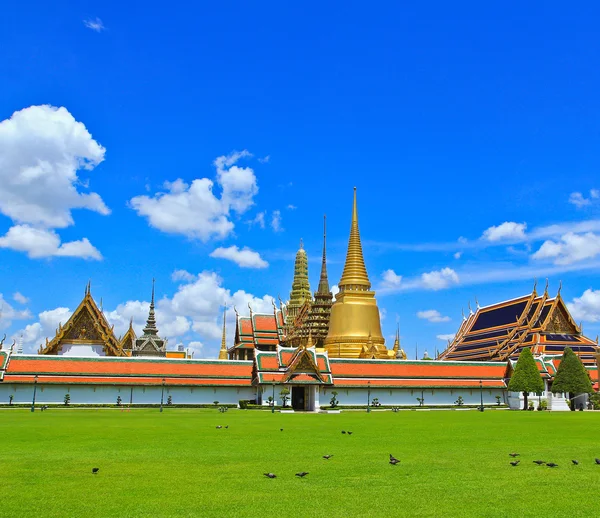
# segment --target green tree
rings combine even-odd
[[[571,404],[571,409],[575,411],[575,396],[579,394],[590,393],[593,391],[591,381],[588,372],[577,355],[569,347],[565,347],[564,352],[552,385],[552,392],[557,393],[562,392],[570,394]]]
[[[282,405],[283,407],[287,407],[287,402],[289,401],[290,397],[289,398],[290,391],[288,388],[284,387],[281,391],[280,394],[282,398]]]
[[[70,404],[70,394],[66,393],[64,397],[64,405],[67,406]]]
[[[541,393],[544,389],[544,384],[532,354],[529,348],[525,348],[521,352],[508,385],[508,390],[514,392],[522,392],[524,396],[524,405],[523,410],[527,410],[528,406],[528,397],[529,393]]]

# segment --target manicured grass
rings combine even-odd
[[[561,413],[489,411],[371,412],[347,412],[339,414],[271,414],[267,412],[231,410],[224,415],[215,410],[167,409],[161,414],[156,410],[55,410],[42,411],[0,410],[1,463],[0,468],[0,516],[14,517],[177,516],[308,516],[312,517],[393,516],[593,516],[597,514],[600,465],[594,465],[594,457],[600,457],[600,413],[583,412]],[[521,465],[514,468],[509,465],[509,452],[520,452]],[[537,459],[556,462],[559,468],[538,467],[531,462]],[[390,452],[402,460],[398,467],[387,464]],[[304,480],[293,476],[299,470],[311,473]],[[278,474],[275,480],[265,478],[264,471]],[[99,475],[91,475],[92,467],[100,467]],[[320,457],[325,454],[335,455],[328,462]],[[351,436],[341,434],[341,429],[354,431]],[[580,466],[571,465],[571,458],[580,460]],[[218,424],[229,425],[229,429],[215,429]]]

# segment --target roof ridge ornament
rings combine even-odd
[[[478,310],[480,309],[480,305],[476,296],[475,299],[476,309]]]

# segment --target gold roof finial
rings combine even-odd
[[[534,278],[534,283],[532,292],[535,294],[537,294],[536,290],[537,286],[537,278]]]
[[[559,286],[557,294],[557,296],[561,296],[560,295],[562,288],[562,280],[559,281]]]
[[[393,347],[393,351],[397,353],[399,349],[399,324],[398,324],[394,343]]]
[[[303,247],[303,240],[304,239],[300,238],[300,247],[299,247],[302,251]]]
[[[356,187],[354,187],[354,192],[352,218],[348,249],[343,273],[339,285],[340,290],[349,289],[370,290],[371,286],[365,266],[359,231],[358,220],[357,206]]]
[[[547,277],[546,279],[546,283],[544,293],[547,295],[549,285],[549,281]]]
[[[306,346],[304,347],[308,348],[312,348],[313,346],[312,331],[313,330],[309,331],[308,340],[307,338]]]
[[[226,335],[226,313],[227,307],[226,305],[224,306],[223,319],[222,340],[221,344],[221,348],[219,354],[219,359],[222,360],[226,360],[227,358]]]

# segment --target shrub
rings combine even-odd
[[[534,403],[531,399],[528,403],[528,409],[529,411],[533,411],[535,408]]]
[[[14,398],[14,395],[11,394],[9,397],[9,405],[13,405],[12,404]]]
[[[595,410],[600,410],[600,393],[596,392],[594,392],[590,397],[589,402],[590,400],[591,407]]]
[[[514,392],[522,392],[524,396],[524,405],[523,410],[528,409],[528,397],[529,393],[541,393],[544,389],[544,384],[532,354],[529,348],[524,348],[520,354],[508,385],[508,390]]]
[[[284,408],[287,407],[287,402],[288,402],[290,398],[289,393],[290,395],[290,392],[288,388],[284,387],[280,392],[280,394],[282,398],[282,405]]]
[[[495,396],[497,403],[498,407],[499,406],[501,405],[501,401],[502,397],[500,395],[496,395],[498,396]]]
[[[167,405],[170,406],[173,404],[172,401],[172,397],[170,394],[167,399]]]
[[[424,406],[424,398],[416,398],[419,403],[419,406]]]
[[[539,403],[537,410],[540,411],[542,411],[547,410],[548,406],[547,401],[548,400],[542,399]]]
[[[381,406],[380,401],[379,403],[378,398],[373,398],[371,402],[371,406],[376,407],[377,407]]]
[[[464,401],[462,396],[458,396],[457,400],[454,403],[458,406],[462,406],[464,405]]]
[[[331,408],[335,408],[338,406],[339,402],[337,399],[338,392],[336,391],[332,391],[332,397],[330,401],[330,404]]]
[[[219,405],[219,401],[213,401],[213,403],[216,407],[217,406]]]
[[[64,405],[67,406],[70,404],[70,394],[66,393],[64,397]]]
[[[269,396],[267,399],[268,405],[270,406],[274,406],[274,400],[272,396]]]
[[[118,394],[116,401],[117,406],[121,406],[122,402],[121,396],[119,395]]]

